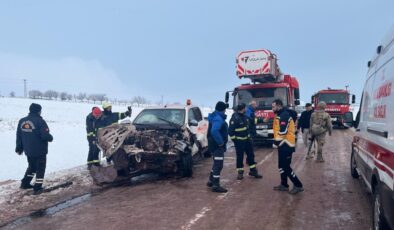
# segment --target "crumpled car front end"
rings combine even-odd
[[[98,130],[98,147],[102,150],[103,156],[112,161],[113,164],[95,170],[100,172],[91,173],[96,183],[111,182],[117,178],[114,176],[114,170],[117,170],[117,176],[131,176],[135,173],[154,171],[162,173],[180,173],[184,176],[191,176],[192,172],[192,152],[193,140],[189,130],[184,127],[177,129],[172,128],[164,129],[142,129],[130,124],[115,124]],[[111,174],[112,176],[106,177],[106,182],[99,178],[104,178],[102,174]]]

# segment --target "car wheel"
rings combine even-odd
[[[181,155],[181,173],[183,177],[191,177],[193,173],[193,164],[192,155],[189,153],[185,153]]]
[[[354,154],[354,150],[352,150],[350,164],[351,174],[353,178],[359,178],[359,175],[356,169],[357,167],[357,166]]]
[[[379,189],[379,185],[380,184],[376,185],[375,190],[373,194],[373,207],[372,211],[373,229],[375,230],[379,230],[386,229],[385,226],[383,211],[382,206],[382,202]]]

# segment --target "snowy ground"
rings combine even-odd
[[[99,188],[93,184],[91,177],[86,168],[87,167],[80,166],[69,169],[50,173],[46,176],[45,187],[50,187],[65,183],[66,182],[72,182],[72,185],[54,190],[37,196],[32,195],[32,190],[23,190],[19,189],[20,184],[19,181],[6,181],[0,182],[0,227],[19,217],[27,216],[32,212],[54,206],[60,203],[68,200],[73,197],[77,197],[91,192]],[[17,225],[16,227],[11,229],[18,229]]]
[[[50,131],[54,138],[53,142],[49,144],[49,152],[47,160],[47,173],[86,164],[88,145],[86,137],[85,120],[87,115],[91,110],[93,104],[55,101],[23,99],[17,98],[0,98],[0,142],[1,150],[0,155],[2,162],[0,169],[0,181],[11,179],[21,179],[27,167],[27,161],[25,156],[18,156],[15,152],[16,128],[19,119],[27,115],[29,106],[33,102],[41,104],[43,108],[42,113],[43,118],[47,121]],[[126,107],[114,106],[113,111],[118,112],[122,112],[126,111]],[[138,114],[142,108],[133,108],[132,119]]]

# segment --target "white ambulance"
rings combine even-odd
[[[356,123],[357,127],[352,145],[351,164],[351,173],[354,178],[361,176],[366,183],[370,191],[373,195],[373,229],[394,229],[394,94],[393,90],[394,78],[394,24],[377,48],[377,52],[373,59],[367,63],[369,68],[365,85],[363,91],[360,110]]]

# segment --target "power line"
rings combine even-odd
[[[25,79],[23,79],[24,83],[24,97],[27,98],[27,80]]]

